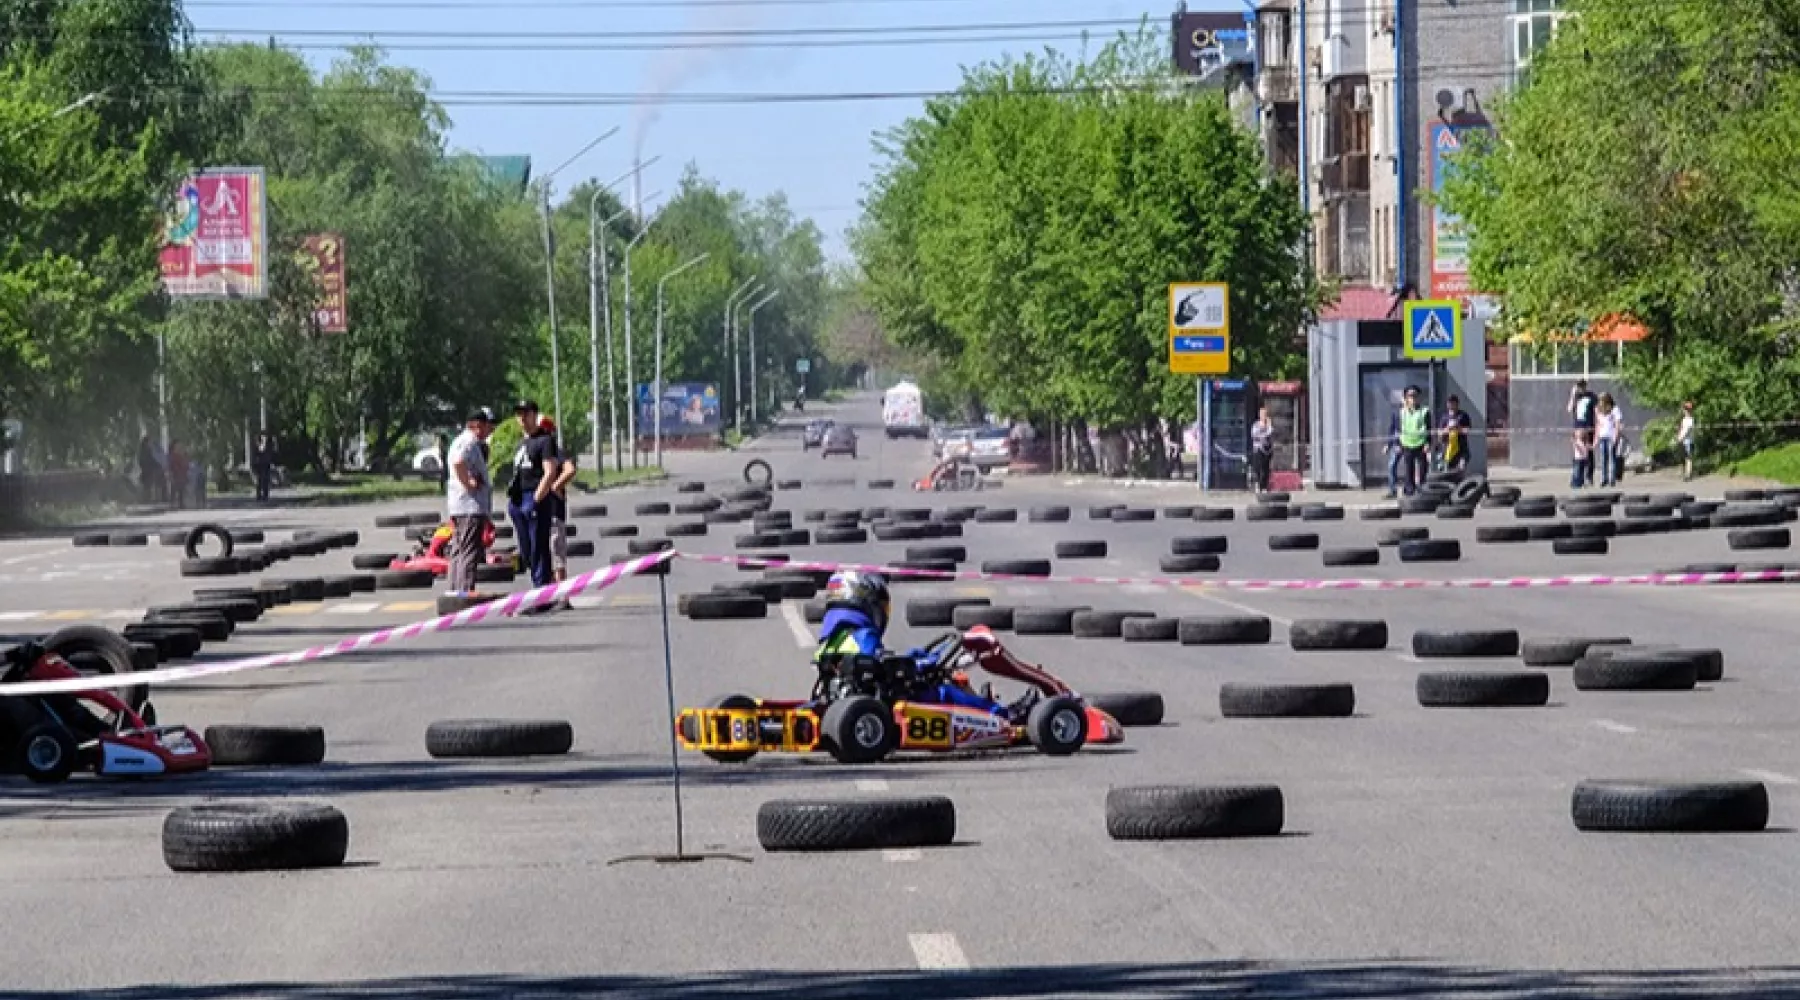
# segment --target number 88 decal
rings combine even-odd
[[[914,716],[909,719],[907,733],[909,739],[918,742],[944,743],[949,740],[949,720],[942,717],[927,718]]]

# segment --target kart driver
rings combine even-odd
[[[891,596],[886,579],[880,574],[843,570],[832,575],[826,587],[827,612],[822,622],[819,643],[814,656],[815,665],[831,657],[882,656],[885,630],[890,620]],[[987,628],[978,626],[962,636],[963,648],[972,653],[984,670],[997,676],[1023,682],[1031,687],[1020,699],[1008,704],[975,692],[964,675],[956,674],[952,683],[941,684],[927,696],[945,704],[991,712],[1015,722],[1023,721],[1042,695],[1068,693],[1064,684],[1006,652]],[[924,649],[912,649],[906,655],[916,660],[927,655]]]

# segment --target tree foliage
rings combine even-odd
[[[1627,354],[1626,376],[1645,402],[1663,409],[1694,399],[1712,446],[1749,447],[1792,432],[1766,424],[1800,409],[1800,268],[1800,170],[1791,153],[1800,139],[1800,5],[1791,0],[1728,0],[1643,4],[1612,0],[1576,0],[1552,44],[1534,58],[1530,84],[1498,108],[1499,140],[1471,149],[1444,198],[1472,227],[1472,269],[1478,285],[1502,296],[1509,331],[1554,336],[1615,313],[1636,317],[1651,331],[1648,344]]]
[[[970,408],[1130,431],[1151,454],[1161,455],[1161,422],[1193,420],[1193,379],[1168,374],[1167,285],[1180,281],[1230,282],[1234,375],[1273,378],[1296,370],[1293,334],[1317,298],[1296,250],[1305,223],[1292,187],[1264,171],[1254,137],[1236,127],[1217,94],[1184,92],[1167,73],[1157,37],[1148,32],[1112,43],[1085,64],[1048,53],[969,69],[962,87],[882,138],[878,148],[886,160],[853,241],[866,282],[865,297],[897,342],[935,358],[938,385],[970,394]]]

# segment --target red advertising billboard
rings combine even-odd
[[[263,169],[256,167],[235,167],[204,170],[182,182],[166,221],[164,244],[160,256],[162,280],[170,297],[196,299],[257,299],[266,297],[266,241],[267,219]]]
[[[341,235],[336,233],[310,235],[303,241],[300,259],[303,266],[313,274],[318,284],[318,295],[314,312],[314,326],[318,333],[345,333],[348,329],[344,255],[344,243]]]

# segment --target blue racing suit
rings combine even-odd
[[[828,611],[821,624],[819,643],[814,656],[815,664],[827,657],[860,656],[879,657],[883,654],[883,635],[867,614],[859,610],[846,608],[833,608]],[[927,697],[939,703],[981,710],[1004,715],[1007,709],[1003,704],[981,696],[952,683],[944,683],[929,692]],[[915,648],[905,654],[918,661],[926,656],[926,650]]]

